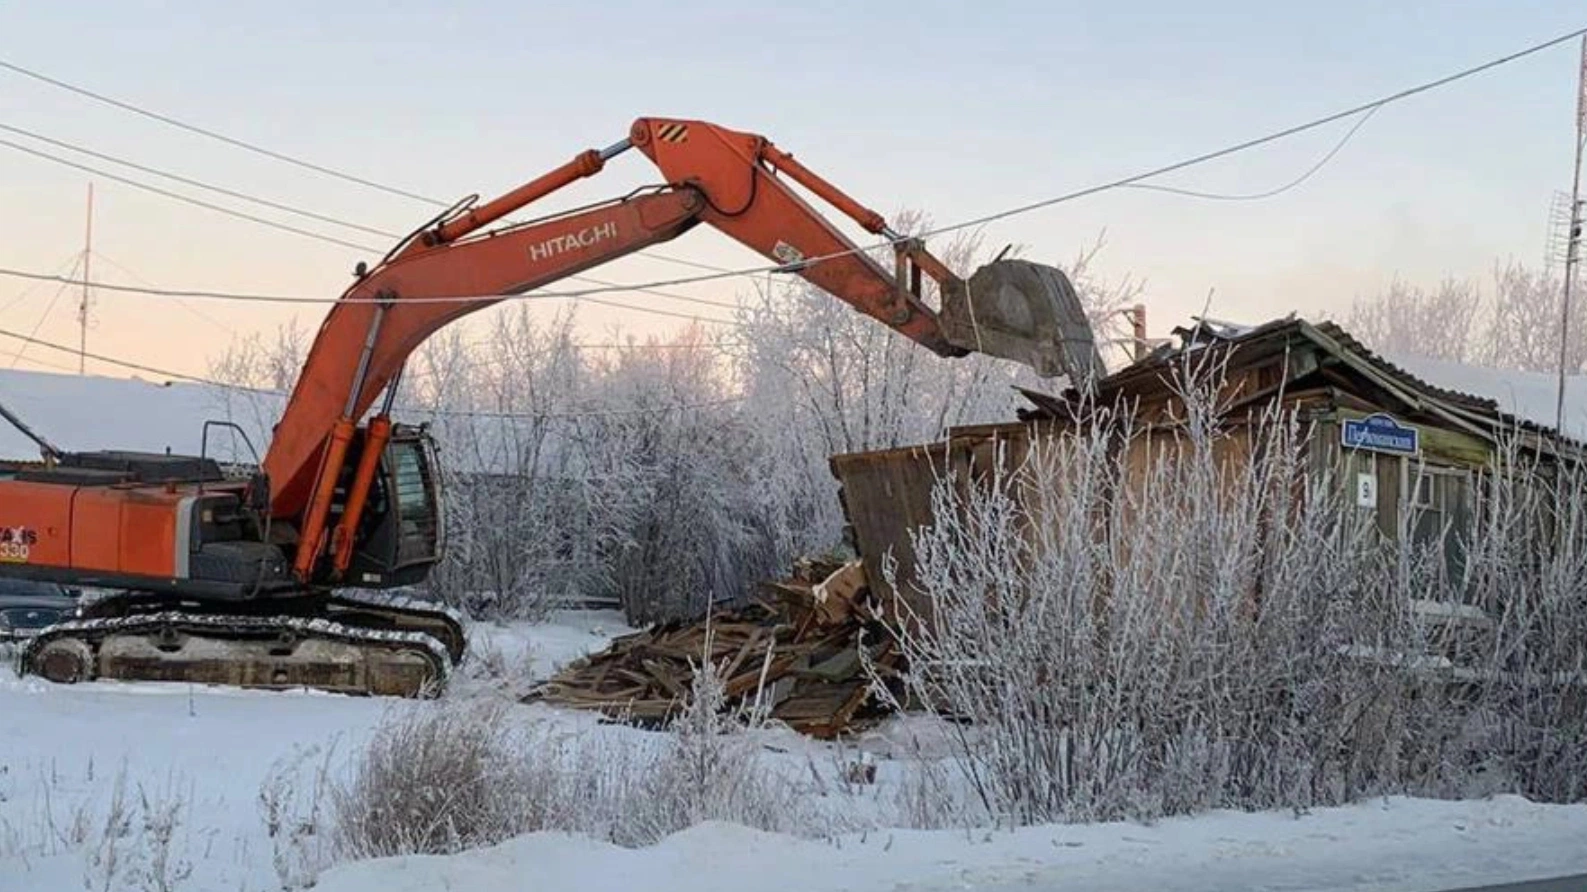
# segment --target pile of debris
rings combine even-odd
[[[882,679],[892,679],[900,668],[892,639],[875,619],[875,606],[860,562],[799,561],[792,579],[762,585],[761,596],[745,607],[719,611],[694,623],[669,623],[614,640],[608,649],[575,662],[524,698],[568,707],[590,709],[636,724],[664,725],[687,703],[694,668],[707,658],[719,670],[729,707],[758,708],[797,731],[821,738],[832,738],[886,712],[872,693],[870,678],[862,663],[861,646]]]

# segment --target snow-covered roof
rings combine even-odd
[[[206,420],[231,420],[242,425],[259,450],[266,448],[260,433],[268,428],[263,422],[271,410],[207,385],[0,369],[0,402],[37,432],[65,451],[112,449],[198,455],[200,451],[203,425]],[[11,425],[0,419],[0,459],[28,460],[39,459],[39,448]],[[209,451],[224,460],[232,459],[230,438],[221,433]]]
[[[1546,373],[1495,369],[1464,364],[1452,361],[1404,355],[1393,355],[1388,360],[1410,374],[1437,387],[1493,401],[1500,412],[1550,430],[1556,429],[1558,376]],[[1587,375],[1566,378],[1563,422],[1559,432],[1572,439],[1587,442]]]

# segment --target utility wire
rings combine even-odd
[[[747,401],[749,397],[742,396],[695,403],[679,404],[642,409],[538,412],[498,412],[467,410],[442,410],[416,406],[396,407],[401,410],[418,415],[424,414],[443,417],[532,420],[556,418],[566,419],[655,415],[676,411],[693,410],[739,404]]]
[[[1418,85],[1280,130],[1114,180],[925,231],[914,237],[923,238],[980,226],[1137,183],[1239,153],[1376,109],[1474,76],[1587,34],[1587,28],[1580,28],[1526,48]],[[765,265],[643,283],[627,289],[673,286],[785,271],[783,265]],[[185,291],[168,293],[182,296],[294,303],[332,302],[337,299]],[[833,253],[804,259],[799,264],[804,267],[892,245],[888,240],[866,247],[857,246]],[[536,293],[535,297],[585,297],[618,289],[604,287],[580,290]],[[477,301],[477,296],[410,298],[414,301],[448,303]],[[29,278],[38,275],[0,269],[0,274]],[[2,60],[0,66],[32,75]]]
[[[368,253],[381,254],[381,250],[310,230],[222,206],[158,187],[16,143],[9,140],[0,139],[0,145],[17,151],[127,185],[148,192],[265,226]]]
[[[174,298],[175,302],[186,311],[221,331],[228,333],[233,333],[234,329],[210,315],[198,309],[182,298]],[[152,283],[132,269],[99,251],[95,250],[91,253],[93,258],[109,265],[137,281],[152,287]]]
[[[22,356],[21,361],[25,363],[31,363],[52,370],[67,373],[75,377],[79,376],[79,371],[77,367],[58,363],[32,356]],[[26,368],[18,369],[13,366],[9,371],[36,372],[40,370]]]
[[[1331,161],[1382,106],[1374,106],[1366,111],[1332,148],[1307,170],[1294,179],[1280,186],[1261,192],[1240,194],[1214,193],[1148,183],[1130,183],[1126,188],[1155,191],[1202,199],[1221,201],[1250,201],[1271,198],[1288,191],[1304,183]]]
[[[62,283],[57,289],[46,305],[42,313],[34,325],[28,336],[29,341],[35,336],[48,318],[62,295],[68,286]],[[22,343],[13,354],[8,368],[14,369],[18,361],[22,359],[30,343]],[[74,273],[83,260],[81,253],[71,269]]]
[[[438,200],[383,184],[310,162],[173,118],[155,111],[71,84],[1,59],[0,67],[15,73],[155,121],[298,167],[408,199],[439,205],[449,204]]]
[[[451,207],[454,203],[364,178],[202,127],[153,110],[63,81],[0,58],[1,68],[46,84],[143,117],[253,153],[340,180],[441,208]],[[655,259],[692,267],[720,271],[724,268],[649,251],[645,255]]]
[[[589,283],[610,288],[622,292],[634,292],[648,294],[664,298],[708,306],[737,310],[738,304],[661,291],[643,284],[631,285],[583,275],[567,276],[571,280]]]
[[[78,278],[0,267],[0,276],[91,287],[108,291],[177,298],[293,304],[371,303],[374,299],[251,294],[197,290],[179,290],[83,280]],[[462,297],[450,296],[402,298],[402,302],[414,304],[475,302],[485,300],[581,299],[587,302],[621,309],[685,319],[711,324],[738,325],[736,321],[675,312],[641,305],[632,305],[591,296],[633,291],[632,287],[615,283],[576,291],[545,292],[540,291],[521,294]]]
[[[1122,178],[928,231],[918,237],[941,234],[978,226],[1136,183],[1242,152],[1406,99],[1468,78],[1537,53],[1587,34],[1587,28],[1580,28],[1514,52],[1355,106],[1261,136]]]
[[[716,352],[723,352],[748,346],[739,342],[665,343],[656,344],[592,343],[570,342],[567,346],[574,350],[627,350],[640,353],[654,350]],[[425,368],[412,368],[416,363],[411,360],[403,373],[404,380],[427,380],[486,367],[499,367],[501,363],[499,359],[487,357],[465,361],[437,363]],[[463,347],[467,351],[489,346],[482,342]]]
[[[0,317],[48,281],[54,281],[49,279],[37,279],[24,288],[3,305],[0,305]],[[52,275],[71,274],[81,261],[82,252],[77,252],[58,266]]]
[[[379,229],[235,190],[136,162],[9,124],[0,123],[0,129],[53,146],[173,181],[272,209],[374,235],[395,238],[400,236]]]
[[[125,167],[265,207],[395,240],[403,238],[401,234],[334,217],[209,183],[60,140],[26,129],[0,123],[0,129]],[[642,286],[630,288],[617,283],[577,274],[569,279],[649,294],[669,299],[736,310],[737,304],[660,291]],[[356,245],[325,235],[293,227],[288,231],[345,246],[352,246],[365,252],[380,253],[381,249],[366,245]],[[42,152],[31,152],[39,157],[65,164],[73,163]],[[229,209],[205,203],[202,207],[238,216]],[[158,195],[185,201],[189,200],[177,194],[157,190]],[[268,225],[273,223],[248,215],[241,215],[244,219]],[[4,145],[24,151],[29,151],[15,144],[0,140]],[[123,179],[119,181],[142,188],[147,188],[142,184]]]
[[[697,409],[742,403],[749,398],[742,396],[690,404],[679,404],[654,408],[625,410],[596,410],[576,412],[504,412],[445,410],[419,406],[396,406],[396,410],[413,414],[447,417],[510,419],[581,418],[661,414],[672,411]],[[22,342],[24,346],[32,345],[170,379],[211,386],[227,390],[270,396],[287,397],[288,393],[280,390],[232,384],[201,376],[167,370],[75,348],[0,329],[0,337]]]

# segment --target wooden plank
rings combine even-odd
[[[648,674],[657,681],[670,693],[677,698],[686,700],[688,696],[684,688],[665,666],[654,660],[644,660],[643,665]]]
[[[724,695],[734,699],[753,690],[759,685],[760,673],[747,673],[726,683],[724,687]],[[806,655],[795,651],[775,660],[765,675],[768,684],[782,677],[801,659]]]
[[[654,680],[640,672],[627,668],[619,668],[615,670],[615,674],[623,678],[638,684],[644,685],[648,687]]]
[[[745,641],[722,674],[726,677],[730,678],[734,676],[747,657],[753,647],[762,640],[764,629],[758,629]]]
[[[834,685],[817,683],[797,685],[792,695],[773,711],[774,717],[784,720],[830,719],[852,696],[857,681]]]
[[[854,560],[846,563],[813,587],[812,591],[817,615],[827,624],[836,624],[847,620],[855,610],[858,597],[867,586],[867,580],[862,561]]]
[[[629,700],[644,694],[649,686],[635,686],[616,691],[603,693],[582,689],[563,689],[545,692],[541,697],[549,702],[562,703],[569,705],[577,705],[580,701],[599,702],[607,702]]]

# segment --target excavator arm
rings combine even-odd
[[[1079,313],[1074,293],[1032,295],[1009,275],[996,275],[978,290],[977,276],[963,281],[916,241],[891,231],[885,221],[760,136],[691,120],[639,118],[628,138],[602,151],[586,151],[561,167],[488,203],[447,215],[401,244],[378,266],[361,274],[324,319],[263,463],[270,487],[270,514],[298,529],[294,571],[307,580],[328,554],[336,573],[347,569],[357,525],[390,424],[383,411],[366,426],[361,454],[334,528],[329,527],[332,505],[359,422],[382,391],[392,385],[411,353],[440,327],[511,295],[528,291],[676,237],[703,221],[942,356],[958,356],[976,350],[1030,362],[1046,375],[1083,365],[1053,346],[1062,340],[1059,322]],[[483,228],[581,178],[597,174],[611,158],[636,147],[661,169],[667,185],[611,203],[485,233]],[[892,272],[875,262],[787,185],[786,177],[894,244],[895,262]],[[923,275],[937,282],[944,302],[941,314],[922,299]]]

